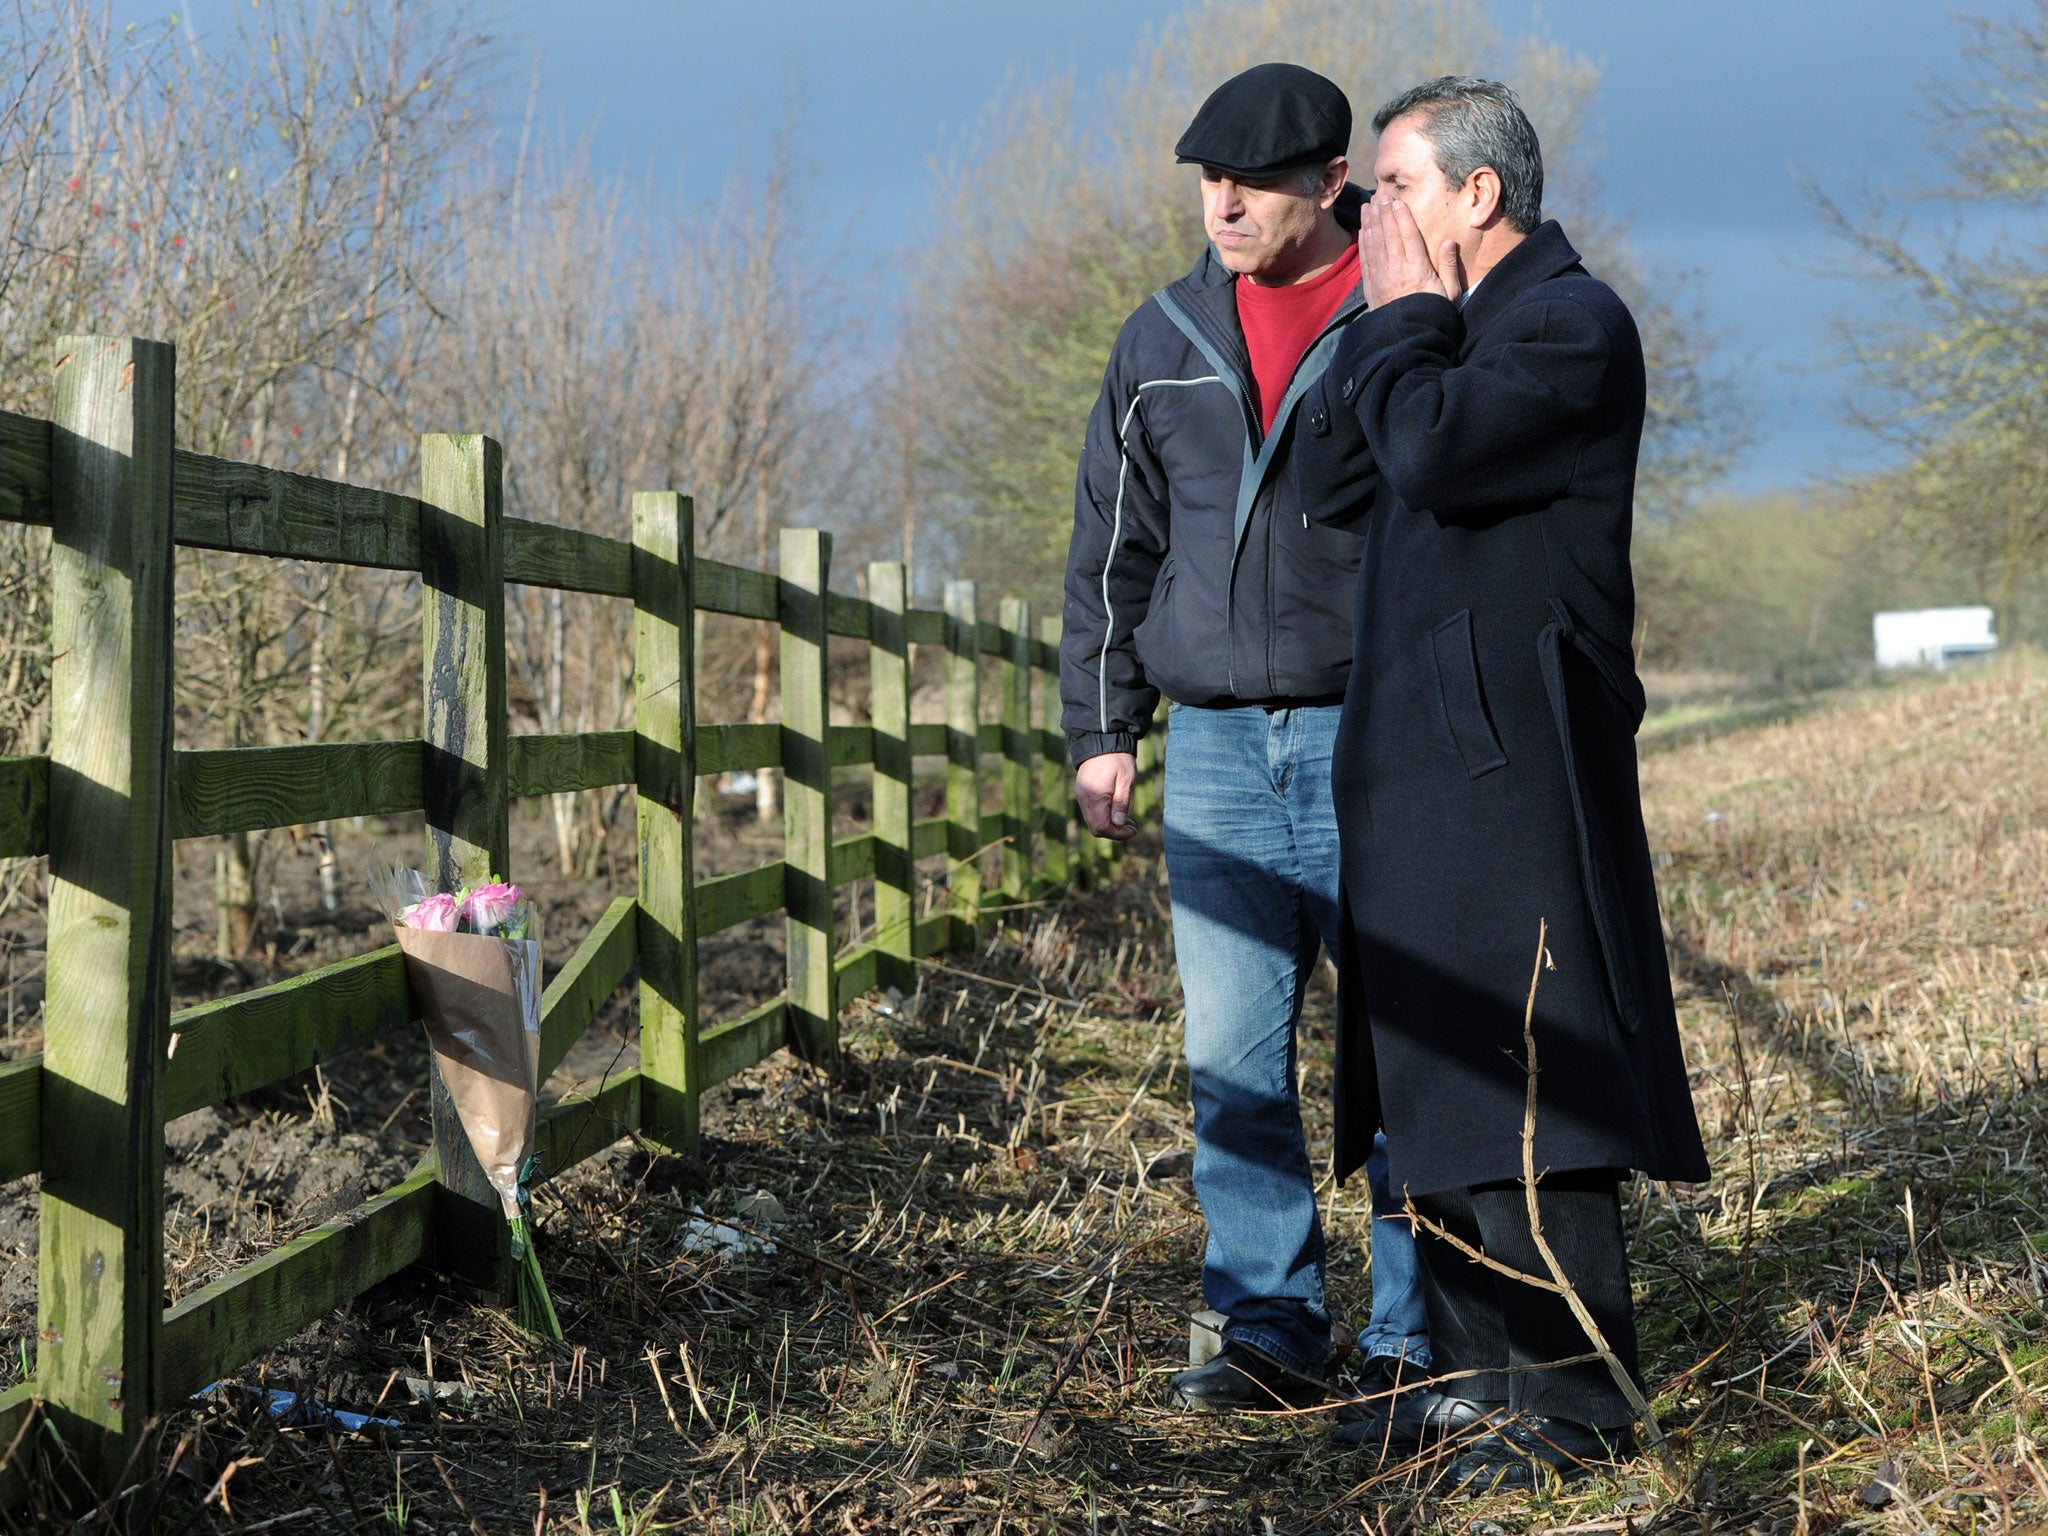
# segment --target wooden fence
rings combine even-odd
[[[176,1014],[169,1007],[172,840],[351,817],[425,812],[427,873],[445,883],[508,875],[511,799],[631,783],[637,790],[638,889],[613,901],[545,991],[541,1069],[544,1078],[637,966],[641,1066],[594,1094],[544,1111],[537,1144],[552,1174],[633,1133],[680,1151],[695,1143],[702,1091],[786,1046],[829,1065],[844,1003],[876,985],[910,985],[918,958],[975,942],[998,904],[1056,893],[1095,874],[1110,848],[1069,828],[1064,749],[1055,721],[1057,619],[1033,631],[1027,605],[1005,598],[997,624],[982,620],[973,582],[948,583],[942,612],[913,608],[904,565],[871,564],[864,600],[830,591],[831,536],[786,529],[775,575],[695,557],[689,498],[663,491],[633,497],[631,542],[502,516],[500,446],[483,436],[426,436],[418,499],[173,450],[174,349],[145,339],[76,336],[59,345],[52,421],[0,414],[0,518],[52,527],[52,718],[48,757],[0,758],[0,856],[49,856],[44,1054],[0,1066],[0,1183],[40,1173],[38,1346],[33,1380],[0,1393],[0,1454],[42,1405],[71,1450],[100,1467],[149,1420],[407,1265],[424,1262],[501,1295],[507,1272],[503,1220],[437,1082],[433,1086],[434,1148],[409,1179],[164,1308],[165,1121],[282,1079],[414,1022],[406,975],[396,946]],[[173,570],[177,546],[416,572],[422,581],[423,731],[418,739],[219,750],[174,749]],[[516,583],[630,598],[635,608],[633,728],[568,735],[508,735],[504,588]],[[691,806],[697,777],[774,766],[784,773],[785,856],[761,868],[693,882]],[[694,612],[769,621],[780,628],[781,723],[706,725],[695,720]],[[697,941],[780,909],[786,915],[786,989],[730,1023],[699,1027]],[[871,722],[832,725],[827,686],[832,636],[867,641]],[[832,770],[873,764],[873,832],[834,837]],[[911,720],[910,646],[944,648],[946,719]],[[842,950],[834,917],[835,889],[873,879],[872,939]],[[945,759],[945,815],[913,818],[913,759]],[[943,908],[917,915],[916,865],[947,858]],[[982,658],[998,659],[999,721],[983,722]],[[1001,880],[985,890],[981,852],[997,844]],[[1151,752],[1141,758],[1141,806],[1157,795]],[[1002,808],[985,814],[983,784],[995,772]]]

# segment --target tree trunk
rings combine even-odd
[[[754,678],[749,720],[755,723],[767,723],[773,685],[776,633],[771,625],[763,623],[756,625]],[[779,769],[762,767],[757,774],[755,798],[757,818],[765,824],[779,819],[781,813]],[[769,496],[764,476],[756,484],[757,522],[756,569],[768,570],[770,537]]]
[[[323,601],[312,609],[313,630],[308,671],[308,713],[306,737],[309,744],[319,743],[324,737],[327,675],[326,657],[327,603]],[[331,912],[338,909],[338,865],[328,821],[322,820],[314,825],[312,833],[318,853],[318,874],[320,899],[323,910]]]
[[[252,942],[256,898],[251,845],[247,831],[226,835],[216,857],[216,955],[221,961],[231,962],[248,954]]]
[[[566,716],[565,683],[566,618],[564,598],[559,590],[548,589],[545,595],[548,651],[546,681],[547,696],[542,703],[545,727],[552,732],[561,733]],[[571,791],[550,796],[550,809],[555,835],[558,866],[564,876],[573,878],[576,872],[577,831],[576,818],[578,795]]]

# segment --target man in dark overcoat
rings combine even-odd
[[[1680,1044],[1638,786],[1634,736],[1645,702],[1632,660],[1631,504],[1646,402],[1643,350],[1627,306],[1585,268],[1558,224],[1542,221],[1538,138],[1511,92],[1496,82],[1450,76],[1408,91],[1376,114],[1375,196],[1360,224],[1361,269],[1369,310],[1350,324],[1308,407],[1297,469],[1310,514],[1355,527],[1359,501],[1370,497],[1351,672],[1332,772],[1343,846],[1338,1174],[1354,1171],[1382,1126],[1392,1151],[1391,1183],[1414,1201],[1435,1368],[1446,1389],[1397,1403],[1392,1419],[1340,1426],[1339,1439],[1400,1446],[1458,1436],[1454,1478],[1530,1483],[1547,1467],[1570,1476],[1629,1451],[1636,1404],[1606,1361],[1558,1365],[1595,1349],[1564,1299],[1475,1262],[1468,1247],[1523,1274],[1551,1277],[1533,1234],[1523,1176],[1530,1079],[1523,1032],[1532,989],[1536,1079],[1532,1158],[1542,1233],[1622,1369],[1636,1376],[1635,1335],[1618,1186],[1627,1169],[1677,1181],[1708,1175]]]

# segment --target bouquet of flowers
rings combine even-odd
[[[495,881],[448,892],[431,892],[417,869],[393,868],[372,876],[372,885],[404,951],[409,980],[445,1086],[481,1167],[499,1194],[511,1232],[520,1325],[559,1339],[563,1334],[533,1248],[529,1190],[541,1171],[533,1151],[540,1043],[540,949],[534,906],[516,885]]]

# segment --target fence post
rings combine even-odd
[[[163,1123],[159,1068],[168,1047],[171,896],[168,803],[172,727],[174,347],[133,337],[69,336],[58,342],[50,470],[53,532],[46,1029],[41,1085],[41,1191],[37,1376],[55,1423],[90,1475],[104,1483],[121,1470],[126,1448],[156,1407],[156,1344],[163,1307]]]
[[[949,909],[952,947],[973,948],[979,944],[982,905],[980,739],[980,670],[978,588],[972,580],[954,580],[945,589],[947,672],[947,757],[946,797]]]
[[[1160,760],[1158,735],[1155,729],[1148,731],[1138,742],[1135,754],[1136,774],[1132,798],[1131,813],[1134,821],[1142,822],[1158,807],[1159,799],[1157,780]]]
[[[643,1092],[641,1130],[677,1152],[695,1150],[699,1131],[697,938],[693,875],[693,831],[695,776],[695,632],[692,584],[694,521],[692,500],[672,492],[637,493],[632,500],[635,625],[635,774],[637,793],[639,1007]]]
[[[829,1064],[836,1059],[838,1042],[835,988],[835,923],[831,870],[832,820],[829,718],[827,602],[832,536],[814,529],[785,529],[781,532],[778,601],[780,633],[781,755],[784,782],[786,954],[788,1008],[791,1044],[805,1060]]]
[[[496,441],[478,434],[427,434],[421,440],[422,483],[421,518],[424,734],[423,784],[428,842],[427,882],[447,891],[469,881],[509,877],[509,781],[507,769],[507,679],[503,582],[502,453]],[[438,1162],[434,1260],[443,1270],[503,1300],[510,1281],[509,1231],[498,1196],[478,1164],[437,1068],[430,1066],[433,1139]]]
[[[1044,843],[1043,880],[1054,894],[1064,894],[1073,884],[1069,848],[1069,827],[1065,737],[1060,728],[1061,707],[1058,662],[1062,620],[1056,615],[1041,619],[1039,644],[1049,659],[1033,669],[1039,681],[1039,799],[1043,821]]]
[[[1031,901],[1035,843],[1035,802],[1037,746],[1031,725],[1032,665],[1031,611],[1027,600],[1006,596],[999,608],[1003,645],[1000,673],[1002,685],[1002,789],[1006,835],[1001,858],[1006,901],[1020,905]]]
[[[910,746],[910,690],[909,651],[905,615],[909,607],[908,572],[903,562],[874,562],[869,565],[871,722],[874,748],[873,819],[875,846],[875,943],[884,958],[881,980],[907,990],[914,984],[915,864],[912,854],[913,820],[913,762]]]

